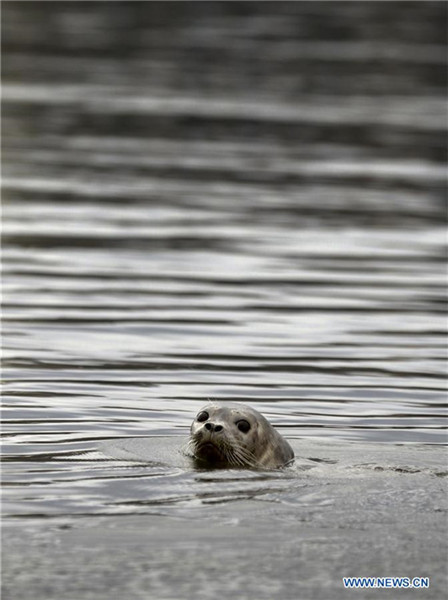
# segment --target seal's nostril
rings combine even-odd
[[[211,432],[218,432],[224,429],[222,425],[215,425],[214,423],[208,422],[204,424],[205,429],[206,429]]]

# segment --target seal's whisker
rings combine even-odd
[[[242,454],[239,450],[238,444],[233,444],[229,441],[226,441],[224,445],[225,447],[225,455],[228,461],[231,466],[240,467],[247,466],[247,462]]]
[[[182,452],[187,455],[194,456],[197,448],[197,442],[194,438],[190,438],[187,443],[184,444],[181,449]]]
[[[233,447],[233,453],[238,460],[242,466],[250,466],[254,467],[258,465],[255,457],[252,452],[238,444]]]
[[[182,454],[189,455],[194,454],[194,450],[193,449],[195,445],[195,444],[194,440],[190,438],[189,440],[188,440],[182,445],[180,450]]]
[[[255,459],[255,455],[247,448],[243,446],[239,443],[236,443],[234,447],[237,450],[242,454],[246,456],[249,459]]]
[[[247,462],[246,462],[237,448],[233,448],[232,450],[231,448],[231,456],[233,460],[234,465],[243,467],[247,465]]]

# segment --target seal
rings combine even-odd
[[[254,409],[244,404],[230,403],[223,404],[212,402],[201,409],[195,418],[190,429],[190,437],[186,451],[201,464],[224,468],[258,468],[275,469],[286,465],[294,459],[294,453],[290,445],[273,427],[264,416]]]

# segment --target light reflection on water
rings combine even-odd
[[[210,8],[188,5],[192,13],[203,10],[201,25],[169,16],[140,21],[119,2],[115,10],[128,12],[137,35],[116,36],[117,22],[100,17],[113,12],[111,3],[96,4],[94,21],[84,19],[81,2],[57,7],[53,22],[46,25],[43,4],[36,13],[28,3],[9,3],[6,8],[4,120],[4,432],[7,454],[20,458],[93,448],[102,438],[185,433],[195,411],[208,398],[246,402],[265,413],[286,435],[293,437],[443,444],[445,335],[444,135],[443,48],[430,2],[414,7],[419,36],[404,27],[396,41],[379,12],[378,40],[367,39],[366,20],[340,6],[336,15],[327,6],[328,41],[314,24],[312,3],[283,3],[273,23],[269,7],[254,20],[229,13],[226,27]],[[330,32],[334,18],[353,24],[354,39],[340,39]],[[33,466],[25,461],[22,477],[32,483]],[[382,12],[378,2],[361,10]],[[52,29],[65,32],[55,41]]]

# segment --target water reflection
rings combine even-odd
[[[446,3],[434,2],[16,2],[2,2],[3,228],[3,428],[4,544],[2,581],[4,598],[176,598],[237,597],[345,599],[341,576],[394,573],[430,577],[426,598],[441,598],[446,587],[445,455],[439,445],[445,443],[446,290],[445,175],[446,151]],[[178,435],[184,440],[193,416],[208,398],[248,403],[266,415],[292,443],[297,459],[292,468],[274,472],[196,471],[178,461]]]
[[[444,8],[442,3],[368,3],[121,2],[5,3],[3,12],[4,222],[4,416],[10,452],[17,456],[82,449],[105,437],[185,431],[198,403],[209,397],[247,402],[268,414],[287,435],[397,442],[443,443],[445,301],[444,164],[446,154]]]

